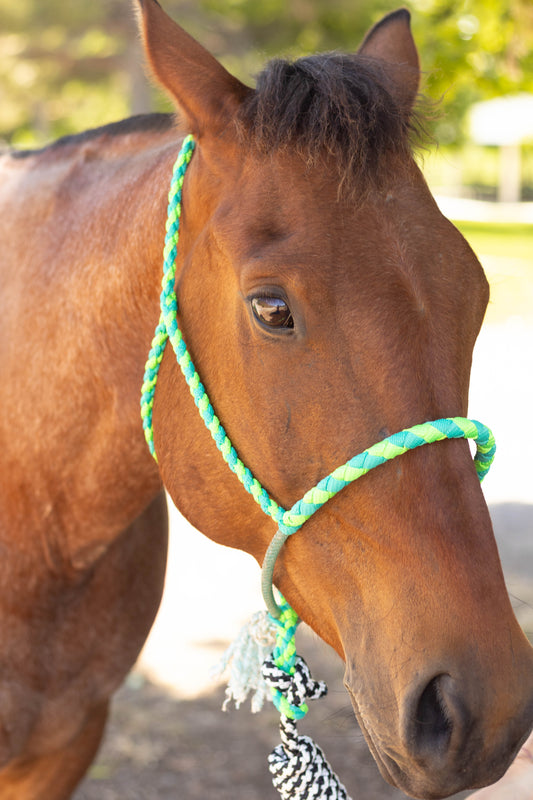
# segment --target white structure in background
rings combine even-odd
[[[482,145],[495,145],[500,147],[500,169],[499,200],[505,202],[516,202],[520,200],[521,180],[521,144],[528,139],[533,138],[533,94],[522,93],[515,95],[509,95],[475,104],[471,109],[470,124],[470,133],[475,143]]]

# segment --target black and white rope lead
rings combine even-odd
[[[345,789],[332,769],[320,747],[308,736],[298,734],[296,721],[282,714],[280,722],[281,743],[273,750],[268,759],[274,785],[283,800],[350,800]],[[327,692],[327,687],[324,681],[316,681],[311,677],[307,664],[297,655],[294,667],[294,674],[290,675],[278,667],[271,658],[265,661],[262,669],[264,679],[269,685],[283,694],[291,705],[300,706],[307,700],[322,698]]]

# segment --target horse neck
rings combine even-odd
[[[11,269],[7,263],[7,275],[14,275],[12,291],[21,301],[12,304],[4,330],[8,346],[19,329],[27,332],[4,366],[11,376],[10,387],[0,390],[9,409],[0,431],[5,457],[1,475],[8,499],[0,509],[0,537],[10,538],[13,528],[19,529],[25,542],[43,541],[48,561],[73,564],[77,569],[88,565],[145,508],[161,488],[159,473],[144,440],[138,409],[144,365],[158,318],[167,189],[179,146],[174,135],[123,157],[112,150],[121,146],[118,140],[100,154],[94,141],[86,151],[64,156],[64,163],[26,165],[34,199],[35,221],[46,219],[31,236],[16,203],[11,203],[12,222],[18,233]],[[19,431],[15,442],[11,432]]]

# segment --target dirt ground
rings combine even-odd
[[[252,715],[247,707],[222,713],[223,689],[192,700],[178,700],[134,674],[117,697],[105,745],[87,781],[76,796],[76,800],[203,800],[280,800],[272,786],[266,762],[267,755],[277,742],[277,714],[270,703],[260,714]],[[386,786],[379,776],[355,722],[347,696],[339,682],[341,671],[332,657],[308,633],[302,648],[316,676],[328,679],[330,690],[328,698],[320,701],[310,710],[309,723],[300,727],[313,735],[323,748],[351,792],[361,800],[368,798],[395,798],[403,795]],[[355,795],[358,785],[366,787]]]
[[[195,700],[177,700],[134,674],[116,698],[113,715],[104,747],[87,780],[75,796],[75,800],[210,800],[280,800],[272,786],[266,762],[267,755],[277,742],[277,714],[271,705],[256,716],[243,708],[226,713],[220,711],[224,693],[221,689]],[[305,644],[305,653],[317,677],[329,679],[330,695],[310,709],[308,724],[300,724],[301,730],[310,733],[321,746],[354,800],[391,800],[407,797],[385,783],[380,776],[357,726],[347,697],[338,678],[339,670],[319,643],[310,641],[310,635]]]

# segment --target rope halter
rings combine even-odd
[[[376,467],[412,449],[445,439],[464,438],[474,439],[478,448],[473,462],[481,481],[491,466],[495,453],[495,442],[491,431],[480,422],[460,417],[442,419],[417,425],[390,436],[359,454],[324,478],[288,511],[276,503],[240,459],[215,412],[190,356],[177,323],[177,300],[174,286],[181,211],[182,188],[186,170],[196,145],[192,136],[188,136],[184,141],[175,165],[170,189],[164,253],[164,269],[161,298],[161,314],[146,365],[141,400],[141,413],[146,440],[153,456],[157,460],[153,439],[152,413],[157,376],[167,340],[171,343],[179,365],[203,420],[225,461],[264,512],[278,524],[278,530],[269,547],[263,563],[262,586],[263,596],[268,609],[273,616],[278,617],[281,612],[272,594],[272,577],[276,558],[286,538],[299,530],[306,520],[342,489]]]
[[[460,417],[446,418],[424,423],[401,431],[366,449],[323,479],[288,510],[279,506],[240,459],[215,412],[190,356],[177,323],[177,300],[175,290],[176,259],[180,225],[182,188],[187,167],[192,157],[195,145],[193,136],[186,136],[175,164],[170,189],[166,230],[160,316],[146,365],[141,398],[141,414],[146,440],[153,457],[157,460],[154,446],[152,412],[158,372],[168,339],[203,420],[226,463],[263,511],[277,523],[278,529],[268,548],[262,567],[262,590],[277,644],[272,657],[263,663],[263,677],[270,686],[273,700],[280,711],[282,744],[271,754],[270,765],[274,782],[283,798],[346,798],[346,792],[330,769],[320,749],[306,737],[297,737],[296,721],[307,712],[306,700],[322,696],[326,686],[312,679],[305,663],[296,656],[294,637],[299,620],[296,614],[283,599],[280,606],[273,597],[272,579],[276,559],[287,537],[298,531],[314,513],[346,486],[382,464],[418,447],[446,439],[468,438],[476,442],[475,467],[480,480],[484,478],[495,458],[495,442],[491,431],[479,422]],[[231,658],[238,661],[238,655],[232,654]]]

